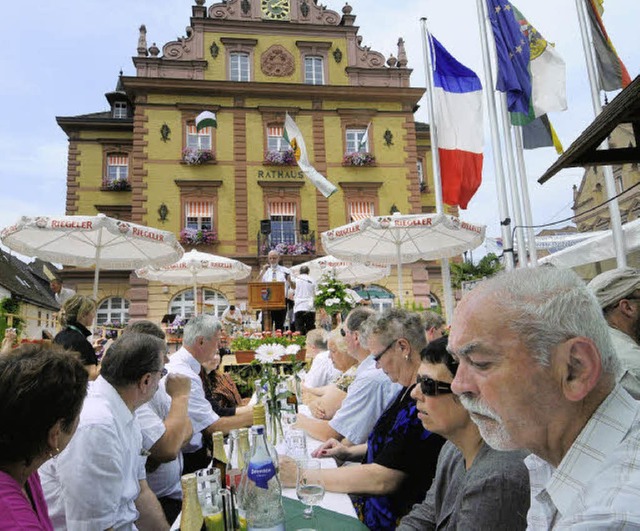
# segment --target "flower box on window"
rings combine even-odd
[[[271,246],[268,242],[264,243],[261,249],[261,255],[267,255],[270,250],[275,250],[281,255],[298,255],[315,254],[316,250],[315,241],[303,241],[296,243],[279,243]]]
[[[374,166],[376,162],[375,157],[371,153],[367,152],[354,152],[345,154],[343,158],[343,166]]]
[[[218,242],[216,230],[208,230],[185,228],[180,233],[179,239],[181,244],[186,245],[210,245]]]
[[[131,191],[131,185],[128,179],[124,178],[118,178],[111,180],[103,180],[102,189],[109,191]]]
[[[207,162],[214,160],[214,153],[210,150],[204,150],[193,148],[185,148],[182,152],[182,160],[185,164],[190,165],[200,165]]]
[[[291,150],[280,151],[276,150],[268,150],[265,156],[264,163],[268,165],[279,166],[293,166],[297,164],[293,151]]]

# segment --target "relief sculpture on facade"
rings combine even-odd
[[[266,75],[272,77],[282,77],[291,76],[295,70],[295,64],[293,55],[285,48],[280,45],[273,45],[262,54],[260,62],[262,72]]]

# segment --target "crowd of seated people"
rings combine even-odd
[[[355,374],[331,417],[324,400],[340,389],[340,380],[327,381],[322,396],[307,394],[314,416],[298,415],[297,425],[322,443],[313,453],[314,458],[337,459],[339,467],[318,470],[327,490],[349,493],[358,516],[370,530],[475,529],[640,529],[640,469],[636,466],[640,449],[640,406],[633,396],[635,324],[639,322],[640,272],[626,269],[601,277],[589,287],[571,271],[543,268],[515,270],[485,280],[463,297],[454,312],[450,332],[441,324],[429,325],[423,315],[396,308],[380,312],[357,306],[328,337],[331,371]],[[98,366],[83,353],[94,302],[73,294],[65,303],[67,344],[13,346],[15,338],[11,330],[4,337],[0,361],[0,529],[116,529],[167,530],[181,509],[180,475],[208,465],[210,458],[206,443],[213,433],[251,424],[250,409],[219,368],[220,321],[211,315],[194,316],[185,327],[182,349],[168,357],[163,329],[148,320],[131,324],[110,347]],[[280,463],[281,482],[289,486],[295,484],[296,462],[282,456]],[[324,334],[315,339],[310,332],[309,344],[323,348]],[[616,349],[625,341],[624,366]]]

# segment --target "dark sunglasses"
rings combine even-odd
[[[168,373],[168,369],[167,371],[166,367],[164,367],[160,370],[155,372],[159,372],[161,377],[161,378],[167,375]]]
[[[340,333],[342,337],[346,337],[346,332],[344,328],[341,328],[340,331]]]
[[[436,396],[442,394],[449,394],[453,392],[451,389],[451,384],[435,380],[427,376],[418,375],[416,379],[417,384],[420,385],[420,389],[422,393],[426,396]]]

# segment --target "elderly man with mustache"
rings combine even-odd
[[[501,450],[525,449],[533,453],[524,460],[530,474],[531,506],[527,518],[529,529],[640,529],[640,405],[616,381],[619,364],[601,309],[594,295],[573,271],[551,268],[516,270],[484,281],[463,299],[455,312],[448,348],[460,364],[451,386],[478,426],[483,439],[493,448]]]

